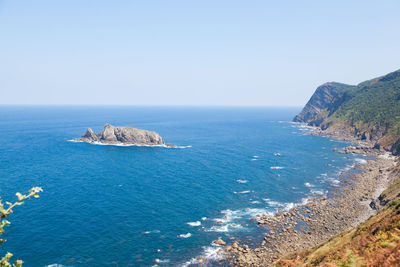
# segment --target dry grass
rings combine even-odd
[[[384,199],[389,203],[383,211],[372,217],[364,223],[353,229],[333,237],[329,240],[313,248],[288,254],[281,259],[273,263],[273,266],[281,267],[286,266],[325,266],[351,267],[366,266],[395,266],[400,267],[400,180],[398,180],[382,194]]]

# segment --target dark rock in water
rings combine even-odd
[[[115,127],[107,123],[104,127],[103,131],[98,134],[95,133],[92,129],[88,128],[86,132],[81,136],[83,137],[73,140],[83,142],[109,144],[136,145],[151,146],[161,146],[176,147],[170,144],[166,144],[161,137],[155,132],[140,129],[129,127]]]

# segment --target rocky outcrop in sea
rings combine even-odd
[[[103,129],[103,131],[97,134],[89,127],[86,132],[80,138],[74,139],[74,141],[81,142],[96,143],[114,145],[126,145],[149,146],[159,146],[176,147],[173,145],[165,143],[159,134],[155,132],[140,129],[129,127],[115,127],[109,124],[106,124]]]

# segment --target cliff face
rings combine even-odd
[[[104,127],[103,131],[97,134],[90,128],[83,134],[81,138],[75,140],[77,141],[88,142],[92,143],[97,142],[105,144],[114,144],[137,145],[149,145],[147,146],[162,145],[171,146],[173,145],[166,144],[160,136],[155,132],[128,127],[115,127],[107,123]]]
[[[370,141],[378,146],[391,151],[395,154],[400,154],[400,70],[387,74],[387,75],[363,82],[356,86],[347,85],[336,83],[327,83],[317,88],[317,89],[307,104],[303,109],[294,119],[295,122],[302,122],[312,126],[318,126],[323,130],[329,132],[340,132],[348,134],[362,140]]]
[[[334,112],[339,105],[342,97],[345,91],[349,90],[355,86],[332,82],[328,82],[318,87],[313,95],[301,112],[292,120],[298,122],[305,122],[313,126],[319,126],[328,116]]]

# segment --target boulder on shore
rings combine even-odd
[[[217,245],[224,246],[226,245],[226,242],[221,239],[216,239],[218,240],[214,240],[213,243]]]

